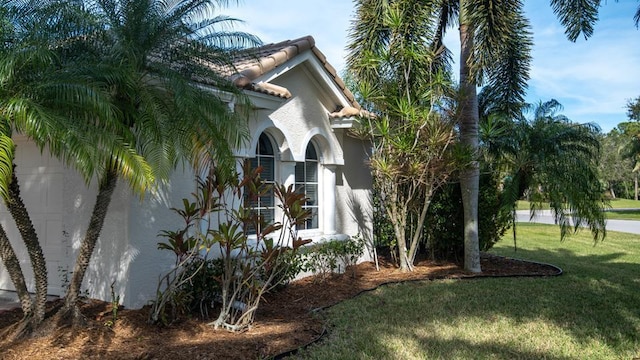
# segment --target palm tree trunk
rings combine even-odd
[[[46,262],[36,232],[25,205],[20,195],[20,190],[17,178],[14,171],[11,182],[8,189],[8,198],[5,203],[16,224],[28,252],[34,273],[36,292],[35,302],[33,310],[33,326],[41,323],[44,319],[46,307],[48,280]]]
[[[460,1],[460,24],[459,28],[461,45],[460,66],[460,87],[462,94],[460,118],[460,129],[461,143],[469,148],[472,153],[473,159],[470,166],[462,170],[460,176],[464,214],[464,269],[472,272],[481,272],[480,261],[478,231],[478,205],[479,183],[479,164],[477,160],[478,146],[478,131],[479,115],[477,94],[475,82],[470,73],[470,64],[473,47],[473,30],[468,21],[466,1]]]
[[[15,288],[23,310],[24,318],[30,318],[33,314],[33,303],[27,288],[24,276],[19,261],[11,244],[3,227],[0,225],[0,258],[5,266]]]
[[[65,298],[64,312],[72,311],[71,315],[76,319],[80,316],[76,304],[79,297],[81,286],[93,252],[103,226],[111,199],[117,183],[117,172],[113,169],[109,169],[100,185],[96,200],[88,228],[79,251],[71,280]]]

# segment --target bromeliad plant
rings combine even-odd
[[[287,282],[296,275],[300,265],[299,247],[311,241],[301,239],[297,233],[297,227],[305,222],[310,216],[310,211],[303,208],[305,196],[295,191],[292,186],[266,184],[259,176],[263,168],[251,169],[246,162],[241,175],[212,166],[206,177],[198,180],[198,191],[193,194],[195,202],[184,201],[184,209],[174,209],[185,221],[184,227],[177,231],[166,231],[160,234],[168,238],[168,242],[159,244],[159,248],[172,250],[177,256],[176,266],[169,277],[162,281],[167,283],[164,291],[158,291],[157,304],[172,302],[163,299],[171,299],[184,292],[178,291],[189,283],[203,267],[187,266],[197,261],[216,257],[220,265],[219,275],[212,274],[209,281],[215,284],[219,292],[215,299],[219,306],[219,316],[210,324],[216,329],[222,328],[236,332],[243,331],[249,328],[253,322],[260,302],[264,294],[279,285]],[[273,193],[278,200],[282,215],[279,221],[269,222],[251,207],[258,198]],[[167,311],[165,306],[152,312],[151,320],[156,323]]]

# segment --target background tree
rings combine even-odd
[[[608,133],[601,137],[601,146],[602,148],[599,169],[602,179],[608,189],[609,195],[613,199],[620,197],[630,199],[634,197],[634,175],[637,174],[631,171],[634,167],[634,163],[631,158],[624,157],[624,148],[627,144],[629,140],[618,128],[614,128]]]
[[[627,115],[629,121],[618,124],[618,128],[627,139],[626,143],[620,149],[624,159],[630,159],[633,163],[634,183],[634,199],[638,201],[638,174],[640,171],[640,97],[627,102]],[[636,24],[640,12],[640,8],[639,11],[636,15]]]

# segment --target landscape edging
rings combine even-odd
[[[399,284],[422,281],[430,281],[450,279],[459,279],[463,280],[468,279],[496,278],[517,277],[542,277],[559,276],[563,274],[562,268],[552,264],[528,260],[499,256],[505,259],[531,263],[541,265],[548,266],[556,269],[557,273],[552,275],[530,274],[494,275],[489,274],[483,275],[482,273],[465,275],[456,275],[452,276],[442,275],[421,279],[399,280],[391,280],[380,284],[370,289],[363,289],[352,297],[329,305],[312,309],[311,313],[319,313],[342,302],[343,301],[353,299],[363,294],[377,289],[383,286],[394,284]],[[303,350],[312,345],[318,343],[329,333],[325,323],[322,331],[316,338],[305,344],[294,349],[288,350],[269,358],[275,360],[280,360],[296,354],[301,350]],[[497,257],[497,255],[490,255]]]

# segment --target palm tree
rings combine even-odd
[[[478,129],[478,100],[476,88],[481,86],[501,101],[497,105],[503,114],[516,118],[522,109],[530,61],[531,36],[527,19],[523,16],[523,4],[521,0],[498,1],[460,0],[461,1],[443,0],[438,2],[439,12],[438,34],[443,34],[433,46],[439,46],[446,30],[455,27],[457,20],[461,43],[460,72],[461,106],[459,123],[461,140],[474,153],[479,154]],[[477,194],[479,174],[479,166],[475,161],[461,173],[461,184],[465,217],[465,269],[475,272],[480,272],[477,230]],[[551,0],[551,6],[565,28],[568,39],[574,42],[581,34],[586,38],[592,35],[601,1],[561,0]],[[447,58],[443,56],[445,67]]]
[[[430,29],[432,36],[424,40],[430,41],[431,53],[438,55],[427,64],[413,63],[412,67],[427,66],[422,70],[414,70],[416,74],[450,72],[452,59],[443,42],[446,31],[458,24],[461,42],[459,101],[458,119],[460,140],[474,157],[460,173],[465,212],[465,269],[478,273],[480,268],[477,226],[477,209],[479,166],[477,161],[478,145],[478,126],[479,118],[476,88],[482,85],[491,89],[502,98],[501,108],[511,113],[518,113],[523,101],[529,64],[531,39],[526,18],[522,14],[522,2],[517,0],[505,2],[460,0],[440,0],[423,4],[422,25]],[[376,17],[382,19],[384,4],[399,1],[387,1],[363,0],[355,4],[364,11],[354,29],[361,35],[353,40],[352,54],[373,52],[379,44],[388,45],[388,31],[382,21],[375,22]],[[405,36],[412,37],[412,28],[420,25],[407,23]],[[378,75],[372,67],[373,75]]]
[[[84,2],[84,10],[99,21],[99,27],[92,33],[86,34],[82,44],[96,57],[89,62],[96,65],[90,77],[107,85],[118,111],[117,121],[125,133],[132,131],[136,150],[151,166],[155,178],[160,181],[167,180],[171,172],[180,161],[187,161],[195,167],[212,160],[232,168],[231,149],[246,139],[246,118],[244,112],[230,110],[227,102],[238,103],[237,109],[250,109],[240,90],[221,74],[221,69],[232,69],[231,56],[233,51],[259,44],[258,40],[249,34],[224,30],[236,20],[214,15],[220,6],[226,5],[228,1],[200,0],[185,0],[169,2],[157,0],[99,0]],[[76,304],[84,276],[100,233],[117,179],[129,171],[113,161],[102,162],[98,194],[87,231],[80,247],[62,314],[78,319],[79,313]],[[213,88],[216,92],[202,85],[194,85],[197,81]],[[220,93],[229,97],[228,101],[221,100]],[[146,187],[137,190],[150,190]]]
[[[49,46],[51,41],[45,41],[47,31],[33,31],[42,23],[28,21],[30,11],[34,9],[31,4],[7,2],[2,9],[3,18],[2,45],[0,52],[0,116],[2,123],[0,134],[0,194],[15,222],[28,251],[35,275],[36,301],[32,302],[26,288],[23,274],[10,243],[4,230],[0,231],[0,240],[2,251],[2,257],[19,296],[25,318],[25,329],[30,324],[38,324],[44,317],[47,289],[47,275],[45,259],[34,228],[26,208],[20,196],[18,180],[13,171],[14,145],[11,136],[14,131],[25,133],[33,139],[43,148],[51,138],[59,137],[59,146],[53,148],[52,152],[61,154],[62,148],[72,146],[79,152],[82,148],[93,149],[99,141],[96,137],[91,141],[78,141],[86,137],[76,138],[73,144],[63,142],[75,138],[66,131],[77,126],[68,119],[71,112],[80,113],[78,109],[90,103],[93,110],[96,104],[96,92],[82,79],[62,74],[59,59]],[[76,98],[76,109],[67,106],[69,98]]]
[[[526,195],[531,201],[532,217],[545,204],[549,204],[561,229],[561,238],[565,237],[572,228],[576,231],[585,224],[589,227],[596,241],[604,238],[606,231],[603,209],[606,205],[598,171],[598,163],[600,156],[600,130],[595,124],[576,124],[557,112],[563,108],[555,99],[536,105],[532,110],[531,120],[524,119],[514,122],[507,121],[503,123],[504,131],[499,137],[483,136],[483,141],[505,175],[503,194],[503,205],[510,210],[515,211],[516,201]]]
[[[519,0],[500,1],[460,0],[439,0],[428,3],[433,14],[424,20],[428,26],[433,26],[436,35],[432,44],[433,51],[441,56],[432,63],[432,68],[451,69],[451,55],[442,42],[447,30],[458,28],[461,42],[459,78],[460,83],[459,120],[460,139],[476,157],[460,174],[465,218],[465,269],[475,272],[480,271],[477,223],[477,209],[479,170],[477,159],[479,155],[478,127],[479,121],[477,88],[482,87],[501,100],[496,105],[505,114],[514,118],[521,112],[528,74],[530,59],[531,38],[528,21],[523,14],[523,2]],[[582,34],[587,38],[592,35],[601,1],[551,0],[551,6],[565,28],[568,39],[574,41]],[[359,38],[363,43],[356,47],[364,50],[368,45],[385,41],[383,28],[357,25],[365,35]],[[380,15],[384,4],[396,2],[392,0],[383,1],[363,0],[355,5],[367,9],[367,15],[359,19],[369,19]],[[637,26],[640,17],[640,9],[635,18]]]
[[[28,50],[47,56],[34,56],[33,69],[38,76],[26,77],[32,82],[21,82],[18,76],[12,84],[22,84],[13,88],[2,85],[9,93],[2,115],[11,127],[26,134],[42,147],[46,146],[66,163],[78,169],[88,183],[95,175],[99,180],[99,192],[87,233],[81,247],[67,294],[63,315],[71,314],[78,320],[76,303],[84,275],[100,232],[112,193],[119,177],[124,178],[136,192],[141,193],[154,188],[158,181],[165,179],[182,158],[195,165],[214,159],[221,161],[230,158],[231,147],[244,139],[244,118],[241,113],[231,113],[227,104],[211,91],[193,85],[193,80],[204,80],[245,109],[244,98],[237,88],[220,75],[220,70],[229,66],[228,49],[256,44],[257,40],[250,35],[216,29],[234,20],[224,17],[210,17],[219,1],[181,1],[169,3],[158,1],[48,1],[34,2],[14,1],[7,4],[15,14],[12,25],[30,38],[39,40]],[[46,279],[46,268],[33,270]],[[34,231],[29,238],[37,244],[37,236]],[[9,57],[6,63],[21,64]],[[25,56],[23,50],[10,56]],[[0,235],[0,249],[6,250]],[[8,65],[8,74],[16,74]],[[22,38],[14,44],[25,43]]]

